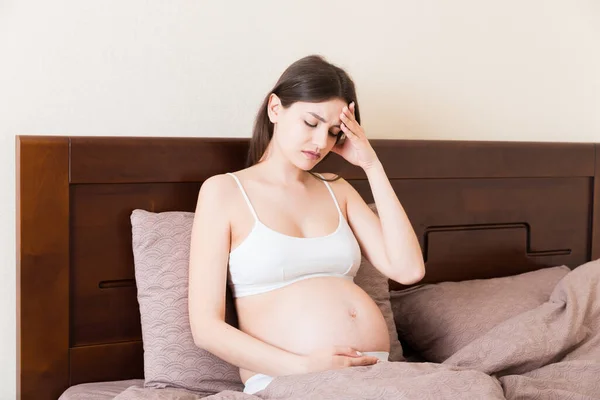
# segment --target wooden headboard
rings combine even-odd
[[[158,212],[170,210],[193,211],[200,184],[211,175],[243,169],[249,139],[118,137],[60,137],[18,136],[17,141],[17,224],[18,391],[21,399],[56,399],[68,386],[85,382],[143,377],[143,353],[131,245],[130,212],[137,208]],[[379,155],[420,240],[426,262],[426,282],[499,277],[562,264],[575,267],[600,255],[600,145],[586,144],[372,140],[373,145]],[[333,155],[318,166],[318,170],[339,173],[356,187],[368,202],[373,200],[363,172]]]

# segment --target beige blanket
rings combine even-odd
[[[129,388],[117,396],[115,400],[188,400],[204,398],[212,400],[275,399],[462,399],[600,399],[600,260],[579,267],[568,274],[556,287],[549,301],[537,308],[519,315],[497,326],[453,355],[442,364],[397,362],[386,362],[367,367],[356,367],[339,370],[276,378],[265,390],[253,396],[237,392],[227,391],[207,397],[195,393],[172,389],[157,389]]]

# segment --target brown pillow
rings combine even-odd
[[[399,340],[390,301],[389,281],[387,277],[379,272],[363,255],[361,264],[354,281],[361,288],[372,298],[379,308],[386,322],[390,339],[390,352],[389,361],[403,361],[404,359],[402,346]],[[372,211],[377,214],[376,205],[372,203],[368,205]]]
[[[242,391],[243,387],[238,368],[199,348],[194,343],[189,322],[188,305],[188,274],[190,239],[194,214],[187,212],[172,212],[154,213],[141,210],[134,210],[131,215],[133,251],[138,300],[140,309],[144,357],[145,386],[157,388],[178,387],[210,394],[228,390]],[[230,298],[227,307],[227,322],[235,325],[235,316]]]
[[[507,277],[421,285],[399,291],[391,291],[391,303],[400,339],[414,349],[427,361],[441,363],[453,354],[497,325],[521,313],[535,308],[547,301],[555,286],[571,270],[565,266],[558,266]]]

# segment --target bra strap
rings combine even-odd
[[[254,209],[239,179],[235,174],[231,173],[227,173],[227,175],[229,175],[233,177],[237,184],[254,218],[258,221],[258,217],[255,210]]]
[[[330,185],[320,173],[316,173],[318,176],[322,178],[322,181],[325,185],[329,191],[332,197],[336,207],[340,215],[343,215],[335,195]]]

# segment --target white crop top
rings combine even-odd
[[[359,245],[351,229],[343,215],[330,185],[323,180],[335,203],[338,213],[339,223],[337,228],[333,233],[318,237],[302,238],[286,235],[273,230],[261,223],[240,181],[234,174],[228,173],[235,179],[255,220],[255,224],[249,234],[240,245],[230,252],[228,278],[234,297],[240,297],[262,293],[277,289],[301,280],[313,277],[332,276],[353,280],[361,264],[361,254]]]

